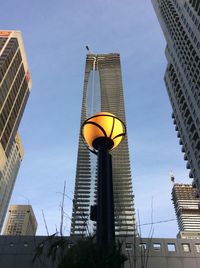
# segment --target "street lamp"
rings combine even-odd
[[[109,151],[113,149],[119,145],[126,133],[126,128],[124,123],[118,118],[114,115],[110,113],[106,112],[100,112],[90,117],[84,121],[81,127],[81,134],[84,140],[87,145],[89,150],[98,155],[98,171],[97,194],[97,212],[96,210],[97,218],[96,217],[97,225],[97,244],[102,247],[114,244],[115,239],[114,208],[113,201],[112,171],[112,159]]]

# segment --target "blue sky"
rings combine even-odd
[[[153,206],[153,222],[174,219],[175,215],[171,199],[171,183],[168,175],[172,169],[178,182],[190,182],[171,117],[171,108],[163,80],[166,64],[164,52],[165,42],[162,32],[150,1],[143,0],[139,1],[133,0],[116,1],[112,0],[85,0],[63,1],[47,0],[40,1],[8,0],[1,3],[1,29],[13,29],[22,31],[23,38],[33,84],[32,91],[19,129],[25,149],[25,157],[22,163],[13,193],[11,203],[23,204],[29,202],[33,206],[38,222],[38,235],[46,235],[42,215],[43,209],[50,234],[54,233],[60,222],[60,208],[61,194],[65,179],[67,195],[73,198],[73,193],[78,141],[86,50],[84,46],[89,45],[92,51],[96,53],[120,52],[121,56],[122,71],[128,133],[136,212],[139,212],[141,224],[151,222]],[[177,233],[177,221],[167,222],[154,225],[154,237],[174,237]],[[65,211],[71,217],[71,198],[65,198]],[[143,236],[148,236],[150,225],[141,227]],[[70,227],[70,219],[65,218],[66,235]]]

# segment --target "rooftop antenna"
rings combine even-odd
[[[172,183],[174,184],[175,182],[175,177],[172,171],[170,173],[170,178]]]

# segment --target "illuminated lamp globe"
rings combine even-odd
[[[124,123],[118,118],[113,114],[106,112],[100,112],[96,114],[89,118],[84,121],[81,127],[81,134],[85,142],[88,146],[88,147],[92,152],[96,153],[101,145],[104,144],[108,150],[111,150],[118,146],[121,142],[126,133],[126,128]]]

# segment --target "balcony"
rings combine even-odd
[[[187,162],[186,167],[188,169],[192,168],[190,167],[190,163],[188,162]]]

